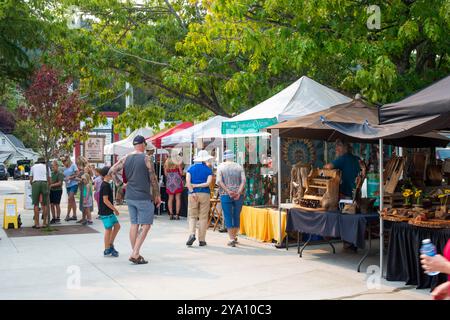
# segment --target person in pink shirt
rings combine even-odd
[[[436,287],[433,291],[431,295],[434,300],[441,300],[450,299],[450,240],[449,240],[444,248],[443,255],[438,254],[432,257],[425,255],[420,256],[423,269],[428,272],[439,272],[444,273],[448,275],[448,281]]]

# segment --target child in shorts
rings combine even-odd
[[[99,216],[103,223],[105,228],[104,245],[105,245],[104,256],[109,256],[118,257],[120,253],[116,251],[114,247],[114,241],[120,229],[120,225],[116,216],[120,214],[113,204],[114,203],[112,187],[110,183],[113,178],[108,174],[110,167],[103,167],[100,172],[103,179],[100,189],[99,194]]]

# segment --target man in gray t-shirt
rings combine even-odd
[[[109,172],[113,178],[116,185],[122,186],[123,182],[120,174],[124,169],[127,182],[125,198],[128,206],[131,223],[130,234],[130,239],[133,250],[129,260],[135,264],[144,264],[149,263],[140,254],[140,249],[153,223],[154,211],[154,204],[159,207],[161,200],[158,181],[151,158],[145,154],[145,150],[146,142],[143,136],[138,135],[134,138],[133,143],[135,151],[128,154],[112,167]],[[141,226],[141,232],[139,232],[139,226]]]
[[[216,182],[220,188],[220,197],[225,224],[230,238],[229,246],[234,247],[238,244],[237,236],[240,226],[240,215],[243,204],[243,195],[246,182],[245,171],[241,165],[233,161],[235,154],[230,150],[226,150],[223,155],[225,162],[219,165],[217,171],[217,178]]]

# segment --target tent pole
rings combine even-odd
[[[379,220],[380,226],[380,278],[384,277],[383,276],[383,263],[384,233],[383,220],[381,214],[383,209],[384,195],[384,174],[383,169],[384,171],[383,156],[383,139],[379,139],[379,178],[380,182],[379,182],[380,204],[379,202],[380,216]]]
[[[222,136],[221,141],[221,149],[219,157],[219,163],[223,162],[223,154],[225,150],[224,149],[224,139]]]
[[[280,246],[283,240],[282,237],[282,222],[281,201],[281,155],[281,139],[278,133],[277,140],[277,165],[278,177],[277,181],[278,185],[278,198],[279,224],[279,240],[280,242],[279,244]]]
[[[162,153],[160,153],[159,162],[159,178],[161,177],[162,173]]]

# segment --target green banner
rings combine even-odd
[[[236,121],[232,121],[228,122],[226,121],[222,122],[222,134],[226,135],[227,134],[241,134],[258,133],[262,129],[278,123],[277,119],[275,118],[266,118],[250,120]]]

